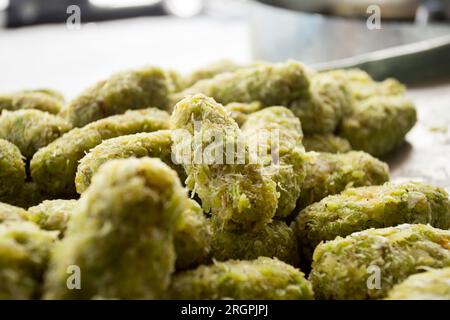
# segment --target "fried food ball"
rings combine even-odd
[[[23,109],[34,109],[48,112],[52,114],[57,114],[62,108],[64,104],[64,97],[59,93],[53,90],[47,89],[39,89],[37,90],[24,90],[9,94],[0,94],[0,112],[3,110],[11,110],[11,111]]]
[[[116,299],[151,299],[162,298],[166,293],[171,275],[175,266],[175,253],[173,238],[176,223],[186,206],[187,195],[176,173],[160,160],[155,158],[111,160],[103,165],[94,177],[91,186],[82,195],[72,214],[64,239],[56,246],[51,258],[51,263],[46,278],[46,299],[89,299],[93,298]],[[81,273],[81,290],[71,290],[66,286],[67,268],[71,265],[79,266]]]
[[[148,67],[139,70],[135,70],[118,73],[105,80],[99,82],[86,90],[62,109],[60,115],[70,122],[75,127],[82,127],[87,124],[103,118],[118,114],[121,114],[130,109],[141,109],[155,107],[162,109],[168,109],[169,105],[168,95],[174,90],[174,86],[171,75],[167,72],[155,67]]]
[[[176,256],[176,270],[191,268],[203,263],[209,262],[210,258],[212,230],[211,226],[203,212],[202,208],[200,206],[195,200],[189,199],[186,207],[183,211],[177,223],[174,234],[174,241]]]
[[[339,70],[326,71],[327,74],[333,77],[338,77],[344,80],[347,84],[352,97],[356,101],[361,101],[371,97],[388,96],[400,96],[405,94],[405,86],[400,83],[396,79],[390,78],[380,82],[375,81],[367,72],[359,69],[337,69]]]
[[[379,160],[364,152],[358,151],[351,151],[351,152],[339,154],[309,152],[304,156],[305,160],[306,176],[299,201],[299,208],[304,208],[313,203],[317,202],[330,195],[337,194],[348,188],[375,185],[381,185],[389,180],[389,169],[386,163]]]
[[[298,253],[297,242],[294,231],[283,221],[274,221],[256,230],[250,231],[246,231],[222,230],[213,226],[213,232],[211,248],[211,255],[214,260],[225,261],[230,259],[245,260],[249,260],[256,259],[261,256],[276,258],[289,264],[294,265],[298,265]]]
[[[344,78],[340,76],[327,73],[316,73],[311,76],[309,90],[288,106],[296,116],[300,118],[304,132],[310,134],[316,133],[325,134],[334,132],[340,123],[343,117],[349,114],[352,108],[352,98],[346,82]]]
[[[39,204],[39,205],[28,208],[28,219],[33,222],[40,226],[42,229],[52,231],[60,231],[60,237],[63,237],[67,227],[68,223],[73,211],[77,204],[77,200],[72,199],[68,200],[62,199],[55,200],[46,200]]]
[[[201,266],[196,269],[179,273],[174,276],[171,286],[171,298],[176,299],[192,299],[196,300],[205,299],[236,299],[279,300],[312,300],[314,296],[310,283],[304,278],[304,274],[299,270],[285,263],[278,260],[265,257],[261,257],[255,260],[247,261],[231,260],[224,262],[216,262],[212,265],[206,266]]]
[[[0,138],[7,140],[16,145],[20,150],[23,155],[27,158],[31,158],[37,150],[47,145],[61,136],[72,128],[71,124],[60,117],[43,111],[31,109],[14,111],[2,111],[0,118]]]
[[[231,116],[236,122],[241,128],[243,124],[244,124],[250,114],[260,110],[262,107],[261,103],[257,102],[245,103],[234,102],[236,103],[230,103],[224,106],[227,111],[230,112]]]
[[[134,157],[136,158],[147,157],[154,157],[159,158],[168,165],[178,172],[181,181],[185,181],[186,177],[183,167],[175,165],[171,158],[171,147],[172,143],[170,130],[161,130],[149,133],[141,133],[122,136],[106,140],[101,143],[89,151],[80,161],[77,170],[75,181],[77,192],[81,194],[87,189],[91,182],[92,177],[97,171],[100,166],[111,159],[122,159]]]
[[[429,269],[425,272],[409,276],[407,279],[393,287],[393,288],[388,294],[387,299],[392,300],[450,300],[450,267],[439,269]]]
[[[375,96],[354,104],[354,110],[351,116],[344,119],[340,128],[339,134],[350,142],[353,149],[358,150],[362,150],[376,156],[381,156],[387,153],[403,143],[406,135],[417,121],[416,106],[403,96]]]
[[[38,226],[33,223],[24,221],[9,221],[0,223],[0,300],[11,299],[39,299],[41,292],[41,283],[43,275],[46,269],[51,248],[52,248],[57,237],[57,232],[53,232],[41,230]]]
[[[0,201],[4,201],[9,198],[16,194],[17,190],[21,189],[24,183],[26,178],[25,165],[22,155],[18,147],[10,142],[0,138]]]
[[[27,211],[22,208],[18,207],[8,204],[0,202],[0,225],[5,222],[12,221],[24,221],[28,220],[28,218]]]
[[[303,138],[303,144],[306,151],[311,151],[331,153],[344,153],[352,150],[351,146],[348,140],[344,138],[331,134],[312,134],[310,135],[305,135]]]
[[[354,233],[344,238],[339,237],[334,240],[319,244],[314,252],[312,269],[309,278],[313,286],[317,299],[377,299],[384,298],[393,287],[411,275],[419,272],[422,267],[441,268],[450,266],[450,231],[434,228],[428,225],[416,224],[404,224],[399,226],[380,229],[371,229]]]
[[[169,128],[169,115],[164,111],[153,108],[148,109],[127,111],[126,113],[99,120],[89,124],[84,127],[73,129],[62,136],[45,147],[37,151],[31,161],[30,167],[33,180],[44,191],[54,196],[63,196],[67,195],[72,196],[76,194],[75,185],[75,178],[79,160],[85,156],[86,152],[98,145],[104,140],[119,136],[143,132],[150,132]]]
[[[196,83],[201,80],[213,78],[215,76],[227,72],[232,72],[242,68],[242,66],[230,60],[224,59],[212,63],[196,70],[184,77],[183,84],[184,88],[190,87]]]
[[[185,98],[177,104],[171,118],[172,125],[174,129],[172,137],[173,142],[172,150],[177,162],[183,164],[188,176],[186,184],[189,189],[198,195],[202,202],[203,209],[207,213],[212,212],[213,218],[222,227],[226,228],[251,229],[270,222],[276,211],[278,200],[278,195],[275,182],[268,176],[263,173],[261,163],[250,164],[247,150],[239,127],[226,111],[224,107],[206,96],[200,94]]]
[[[315,247],[322,241],[331,240],[339,236],[344,237],[354,232],[372,228],[380,228],[394,226],[406,223],[416,223],[429,224],[437,228],[450,229],[450,203],[448,195],[444,189],[416,182],[408,182],[401,184],[387,183],[383,185],[347,189],[340,194],[326,197],[321,201],[311,205],[300,212],[292,226],[297,235],[299,246],[305,258],[311,257]]]
[[[303,133],[299,119],[287,108],[275,106],[267,108],[249,115],[247,120],[241,129],[250,147],[263,163],[265,173],[272,178],[277,185],[277,191],[279,194],[278,204],[275,218],[284,218],[291,214],[295,207],[301,191],[301,187],[305,178],[304,148],[302,144]]]
[[[220,73],[212,78],[199,81],[192,86],[179,93],[172,95],[172,103],[176,103],[188,96],[201,93],[205,95],[214,98],[218,103],[227,104],[235,102],[244,102],[248,103],[258,101],[265,106],[282,105],[287,105],[291,102],[301,97],[308,88],[309,84],[309,72],[303,64],[293,61],[289,61],[285,63],[271,64],[263,64],[237,70],[233,72]]]

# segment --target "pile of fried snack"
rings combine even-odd
[[[362,70],[314,71],[296,61],[274,64],[262,62],[244,65],[221,61],[188,75],[152,67],[119,73],[94,85],[69,102],[53,90],[28,90],[0,95],[0,299],[450,299],[450,201],[445,189],[420,182],[390,183],[388,165],[379,159],[404,143],[405,135],[416,123],[416,108],[406,97],[404,86],[394,79],[377,82]],[[197,149],[214,144],[237,150],[244,140],[244,148],[222,163],[194,160]],[[257,136],[262,132],[278,132],[277,163],[266,156],[251,160],[250,149],[262,147]],[[173,156],[180,149],[192,151],[189,161],[178,163]],[[270,141],[263,147],[271,149]]]

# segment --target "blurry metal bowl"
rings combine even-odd
[[[377,78],[383,78],[387,76],[394,76],[404,81],[414,81],[423,76],[432,77],[446,75],[450,75],[450,27],[449,23],[432,23],[425,25],[403,20],[381,20],[381,29],[369,30],[365,18],[353,18],[288,9],[270,5],[257,1],[249,1],[250,25],[253,52],[254,58],[272,61],[281,61],[292,58],[325,68],[340,67],[351,67],[355,66],[364,68]],[[312,1],[293,1],[286,0],[277,2],[278,6],[286,1],[293,3],[310,3],[309,11],[314,10],[322,11],[331,9],[325,6],[325,1],[313,1],[317,7],[313,8]],[[409,56],[406,60],[401,59],[402,55]]]

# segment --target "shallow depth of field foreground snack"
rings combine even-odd
[[[313,285],[314,291],[317,299],[377,299],[384,298],[392,287],[401,282],[411,275],[420,272],[421,268],[427,267],[434,268],[450,267],[450,231],[434,228],[428,225],[416,224],[417,225],[404,224],[399,226],[381,229],[371,229],[354,233],[344,238],[338,237],[334,240],[319,244],[314,251],[312,269],[309,278]]]
[[[396,184],[388,183],[381,186],[374,186],[348,189],[340,194],[328,197],[317,203],[311,205],[300,212],[292,226],[296,233],[299,240],[299,245],[304,258],[310,258],[317,244],[322,241],[334,239],[338,236],[347,236],[353,232],[360,231],[370,228],[379,228],[393,226],[405,223],[418,223],[427,224],[446,230],[450,227],[450,202],[446,190],[417,182],[410,182],[402,184]]]
[[[255,260],[249,261],[230,260],[226,262],[217,262],[212,265],[206,266],[201,266],[196,269],[179,273],[174,276],[171,287],[171,298],[178,299],[250,299],[295,300],[310,300],[314,298],[313,290],[310,283],[304,278],[304,274],[291,266],[276,259],[272,259],[264,257],[261,257]]]
[[[125,114],[108,117],[89,124],[81,128],[75,128],[65,134],[45,147],[38,150],[33,157],[30,164],[31,176],[41,189],[53,195],[67,195],[72,196],[76,193],[74,181],[79,160],[84,157],[85,153],[105,140],[119,136],[142,132],[149,132],[164,129],[168,129],[169,123],[169,115],[164,111],[153,108],[148,109],[127,111]]]
[[[45,299],[90,299],[95,298],[118,299],[152,299],[164,297],[175,265],[175,251],[173,241],[173,234],[176,224],[186,205],[187,197],[176,173],[160,160],[147,158],[139,159],[113,160],[104,165],[95,176],[91,185],[82,196],[74,212],[64,238],[57,246],[51,257],[49,269],[46,276]],[[67,268],[72,265],[78,266],[81,272],[81,290],[71,290],[66,286]]]
[[[275,214],[277,208],[278,196],[276,189],[276,184],[270,177],[263,174],[262,165],[257,163],[253,164],[249,163],[248,149],[244,149],[243,156],[243,163],[238,163],[238,151],[239,145],[243,142],[241,130],[222,105],[203,95],[199,94],[184,99],[176,105],[171,118],[173,129],[173,145],[172,149],[175,155],[188,155],[181,160],[188,176],[186,183],[188,188],[196,193],[201,198],[204,212],[212,212],[214,218],[221,227],[229,228],[248,229],[268,223]],[[221,138],[222,147],[222,163],[215,163],[215,158],[204,152],[208,146],[213,145],[215,136]],[[200,143],[201,157],[200,161],[194,159],[197,151],[195,143]],[[231,159],[227,158],[227,146],[232,146]],[[195,131],[196,122],[202,127],[199,133]],[[227,160],[233,162],[228,164]]]
[[[388,299],[395,300],[450,300],[450,267],[440,269],[429,269],[425,272],[411,276],[401,283],[395,286],[388,294]]]

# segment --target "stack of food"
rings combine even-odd
[[[377,158],[390,152],[403,143],[406,135],[416,122],[416,108],[404,95],[405,87],[392,78],[378,83],[361,70],[314,71],[295,61],[277,64],[259,62],[244,66],[224,61],[185,76],[173,71],[151,67],[117,74],[96,84],[66,104],[62,96],[51,90],[29,90],[0,96],[0,279],[0,299],[398,299],[450,299],[450,201],[445,189],[417,182],[390,183],[388,165]]]

